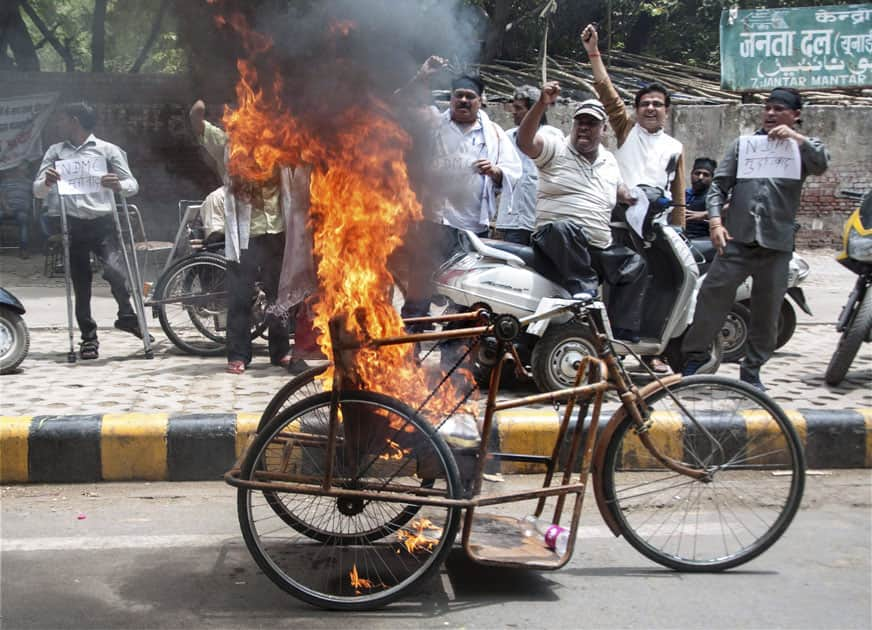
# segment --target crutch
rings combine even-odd
[[[69,342],[69,350],[67,358],[68,363],[75,363],[77,358],[74,343],[73,314],[73,306],[72,285],[70,267],[70,249],[69,230],[65,205],[65,196],[59,194],[63,252],[64,262],[64,274],[68,324]]]
[[[131,255],[133,259],[132,267],[123,236],[123,232],[117,209],[113,203],[113,213],[116,229],[124,260],[128,283],[130,287],[139,326],[142,337],[145,358],[150,359],[154,357],[151,347],[150,336],[148,331],[142,292],[143,286],[136,253],[135,240],[126,199],[123,195],[119,195],[126,220],[130,243]]]

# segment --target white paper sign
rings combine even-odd
[[[773,140],[764,135],[740,136],[738,159],[737,178],[766,178],[801,179],[801,164],[798,144],[792,139]]]
[[[108,172],[105,158],[97,156],[83,156],[78,158],[55,161],[55,168],[61,176],[58,182],[58,194],[63,195],[70,195],[91,194],[100,192],[104,189],[100,182],[102,176]]]
[[[644,192],[639,188],[634,188],[629,192],[636,197],[633,205],[629,206],[626,212],[626,218],[627,222],[638,235],[644,238],[643,233],[643,228],[645,217],[647,213],[649,205],[648,199]]]

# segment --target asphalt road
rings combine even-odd
[[[589,500],[576,555],[568,566],[552,574],[474,566],[457,547],[442,572],[419,593],[376,613],[329,613],[301,603],[276,588],[258,569],[244,546],[236,520],[235,491],[221,483],[123,484],[6,487],[2,490],[1,627],[9,630],[21,628],[396,628],[780,628],[872,628],[872,573],[870,547],[872,524],[872,472],[845,470],[810,475],[802,509],[785,535],[774,547],[744,567],[721,574],[679,574],[654,565],[604,528],[593,502]],[[510,477],[504,484],[511,487],[524,478]]]

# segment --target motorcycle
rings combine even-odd
[[[725,321],[721,333],[724,349],[723,362],[738,362],[744,355],[750,329],[750,301],[752,282],[751,278],[747,278],[738,288],[734,304]],[[789,264],[788,287],[787,293],[781,305],[777,327],[776,349],[780,348],[788,342],[795,331],[797,318],[793,304],[799,307],[802,311],[811,316],[812,312],[806,301],[805,295],[800,285],[809,275],[810,265],[795,251]],[[694,238],[687,241],[698,263],[701,277],[705,275],[713,260],[716,252],[709,238]]]
[[[846,223],[843,238],[843,249],[836,257],[839,262],[858,276],[854,287],[837,321],[836,330],[841,333],[841,337],[825,372],[825,382],[832,386],[838,385],[845,377],[862,343],[872,341],[872,192],[868,192],[864,195],[842,191],[844,196],[861,200],[860,205],[850,216]]]
[[[0,374],[8,374],[14,372],[24,359],[28,353],[30,342],[29,332],[22,316],[25,312],[23,305],[15,296],[5,289],[0,288]]]
[[[436,293],[449,301],[449,306],[454,310],[485,308],[492,311],[523,317],[550,309],[572,299],[567,290],[537,271],[544,267],[533,248],[508,242],[482,239],[470,232],[463,232],[465,246],[442,266],[436,276]],[[685,361],[680,349],[683,336],[692,321],[700,276],[697,264],[682,235],[673,228],[655,221],[669,208],[652,203],[644,220],[644,244],[651,281],[644,298],[641,338],[637,343],[620,341],[617,352],[631,351],[637,355],[664,356],[673,370],[680,371]],[[584,325],[570,318],[539,322],[529,327],[517,344],[518,355],[524,366],[528,365],[539,391],[545,392],[572,386],[579,361],[586,355],[595,355],[589,332]],[[495,339],[491,344],[486,339],[474,360],[476,379],[484,383],[497,360]],[[701,368],[700,373],[715,373],[721,361],[722,344],[719,338],[714,341],[710,360]],[[644,191],[649,198],[657,197],[656,189]],[[606,333],[612,337],[611,325],[605,320]],[[625,224],[612,223],[615,227],[626,228]]]

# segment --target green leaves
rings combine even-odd
[[[161,0],[148,0],[124,1],[110,0],[102,26],[105,36],[104,71],[109,72],[129,72],[142,51],[160,11]],[[55,36],[59,44],[72,58],[75,71],[91,70],[92,61],[92,44],[94,29],[101,26],[93,23],[95,0],[28,0],[28,4],[38,17]],[[170,73],[184,71],[186,56],[176,36],[176,18],[173,11],[165,11],[161,17],[160,28],[152,46],[148,50],[140,71]],[[67,69],[60,52],[52,45],[46,42],[32,19],[22,11],[31,38],[37,46],[42,71],[59,71]]]

